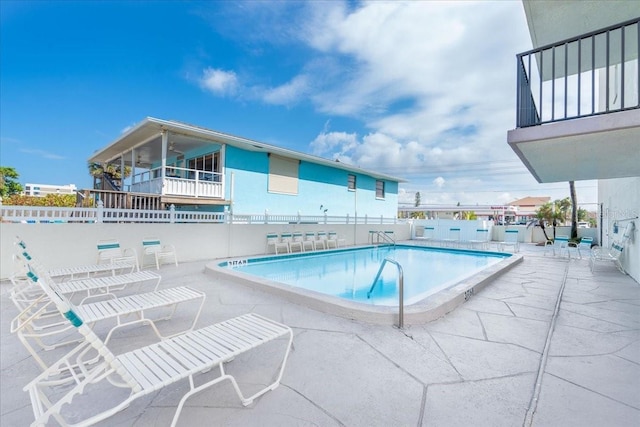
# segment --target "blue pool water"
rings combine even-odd
[[[402,266],[404,274],[404,304],[411,304],[463,280],[483,269],[498,262],[511,255],[507,254],[395,245],[395,247],[389,246],[359,248],[315,253],[296,254],[283,257],[275,256],[221,263],[220,267],[227,267],[246,274],[362,303],[385,306],[398,306],[398,269],[391,263],[387,263],[369,299],[367,294],[382,262],[386,257],[395,260]]]

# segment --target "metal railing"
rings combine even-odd
[[[376,285],[387,262],[389,262],[397,266],[398,273],[398,277],[399,309],[398,328],[402,329],[404,322],[404,291],[403,270],[402,266],[395,260],[390,258],[385,258],[382,263],[368,292],[367,293],[368,300]]]
[[[525,52],[517,55],[517,128],[525,127],[576,118],[640,108],[640,66],[638,62],[638,47],[640,43],[640,17],[609,27]]]
[[[395,239],[389,234],[393,234],[393,232],[381,231],[370,231],[373,235],[371,238],[371,242],[373,245],[373,236],[376,236],[376,244],[380,244],[381,240],[386,243],[395,246],[396,242]]]

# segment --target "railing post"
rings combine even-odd
[[[96,221],[97,223],[101,223],[103,222],[104,210],[104,205],[101,199],[98,199],[96,211]]]
[[[301,220],[301,213],[298,209],[297,216],[297,224],[300,224]]]
[[[170,206],[169,212],[170,210],[170,223],[175,223],[175,218],[176,214],[175,210],[175,206],[176,205],[172,204]]]
[[[324,223],[326,226],[327,222],[327,214],[328,213],[324,212]]]
[[[349,221],[350,216],[349,218],[349,213],[347,213],[346,216],[346,224],[347,224],[351,223]]]
[[[368,224],[368,214],[365,214],[364,219],[364,223],[365,225]]]
[[[265,209],[264,216],[264,224],[268,224],[268,209]]]

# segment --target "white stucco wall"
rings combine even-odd
[[[305,225],[285,224],[281,225],[259,224],[245,225],[213,224],[58,224],[42,224],[0,223],[0,279],[6,279],[13,273],[13,263],[12,256],[15,250],[14,242],[17,235],[26,242],[31,255],[38,256],[37,260],[49,268],[97,263],[96,241],[103,239],[117,239],[123,248],[135,248],[140,258],[142,249],[142,239],[146,237],[157,237],[163,243],[174,244],[180,262],[263,254],[265,250],[266,234],[271,232],[298,231],[336,231],[339,237],[345,239],[347,245],[364,244],[368,242],[370,230],[386,231],[393,230],[397,240],[408,240],[410,236],[410,224],[391,224],[327,225]]]
[[[623,231],[630,220],[635,222],[635,230],[630,241],[626,243],[621,259],[622,264],[628,274],[640,283],[640,218],[640,176],[631,178],[626,178],[603,180],[598,181],[598,195],[602,217],[602,230],[603,246],[609,247],[614,240],[621,240]],[[618,233],[614,233],[614,226],[617,222],[618,228]]]

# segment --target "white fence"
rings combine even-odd
[[[271,214],[267,212],[263,214],[233,214],[227,211],[222,213],[199,211],[184,211],[176,210],[173,206],[168,210],[119,209],[113,208],[105,208],[100,204],[95,208],[65,207],[5,206],[0,206],[0,220],[4,222],[25,223],[217,223],[240,224],[390,224],[405,223],[405,221],[381,216],[366,216],[361,217],[317,215],[315,216]]]

